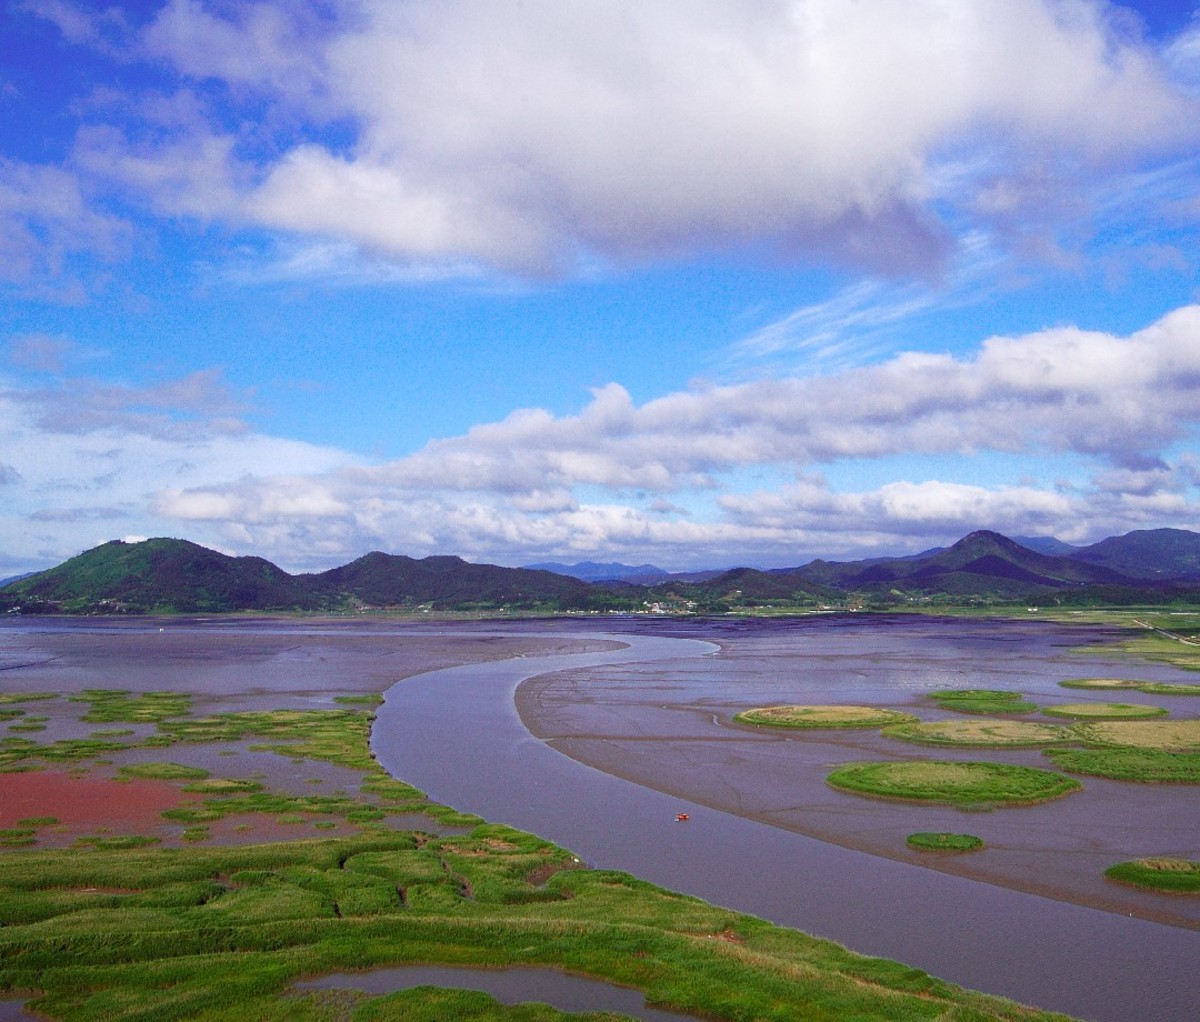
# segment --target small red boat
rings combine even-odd
[[[675,817],[676,822],[683,822],[689,820],[689,814],[685,813],[677,813]]]

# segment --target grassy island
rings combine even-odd
[[[884,736],[907,742],[932,746],[996,747],[1007,748],[1032,748],[1075,741],[1074,733],[1067,727],[1023,721],[959,720],[946,720],[933,722],[906,723],[888,726],[881,732]]]
[[[1046,754],[1060,769],[1073,773],[1147,783],[1200,783],[1200,720],[1152,720],[1148,721],[1102,721],[1079,724],[1073,730],[1089,748],[1048,750]]]
[[[919,719],[909,713],[877,707],[851,705],[783,705],[751,709],[737,714],[733,718],[737,723],[793,728],[873,728],[900,723],[915,722]]]
[[[1200,695],[1200,685],[1187,683],[1175,683],[1105,678],[1085,678],[1061,681],[1059,685],[1065,688],[1110,690],[1117,689],[1134,690],[1153,695],[1164,695],[1195,696]]]
[[[827,782],[835,788],[853,793],[894,800],[940,803],[971,808],[994,806],[1029,805],[1056,799],[1081,788],[1079,782],[1055,772],[1031,767],[987,762],[929,761],[919,761],[855,763],[838,768],[828,775]]]
[[[1112,746],[1153,750],[1178,753],[1200,753],[1200,719],[1187,720],[1111,721],[1079,724],[1074,729],[1081,739],[1092,745]]]
[[[1200,893],[1200,861],[1175,858],[1153,857],[1118,863],[1105,871],[1105,876],[1115,881],[1143,888],[1172,893]]]
[[[1078,703],[1046,707],[1042,711],[1045,715],[1085,720],[1132,720],[1147,719],[1166,716],[1169,712],[1164,708],[1137,704],[1115,703]]]
[[[917,850],[947,853],[959,853],[979,850],[984,847],[984,841],[975,835],[944,832],[919,832],[908,835],[906,842],[909,847]]]
[[[1024,700],[1021,694],[1004,690],[988,689],[949,689],[932,691],[928,694],[940,708],[963,713],[992,714],[1020,714],[1034,712],[1037,708],[1036,704]]]

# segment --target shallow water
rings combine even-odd
[[[505,1004],[533,1001],[547,1003],[560,1010],[570,1012],[603,1011],[617,1012],[648,1022],[688,1022],[695,1017],[646,1006],[641,992],[587,977],[572,975],[550,968],[523,968],[494,969],[430,966],[406,966],[349,973],[337,973],[296,984],[293,989],[353,989],[372,994],[383,994],[425,985],[485,991]]]

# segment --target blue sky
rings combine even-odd
[[[1123,5],[1077,0],[664,0],[660,3],[151,0],[107,6],[60,0],[15,0],[0,9],[0,574],[45,567],[110,538],[174,535],[297,570],[324,569],[374,549],[505,563],[617,559],[678,569],[739,564],[771,566],[926,549],[981,527],[1082,543],[1144,527],[1200,528],[1200,247],[1200,22],[1191,2]]]

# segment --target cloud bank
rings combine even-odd
[[[76,417],[63,421],[63,392],[7,391],[1,406],[18,444],[6,453],[6,487],[28,522],[45,523],[50,508],[70,508],[76,522],[124,516],[140,532],[182,533],[226,548],[252,551],[320,567],[376,547],[413,554],[452,552],[505,563],[600,553],[666,560],[673,568],[726,562],[734,555],[759,563],[793,563],[823,553],[855,555],[927,546],[981,527],[1081,541],[1138,527],[1195,524],[1200,471],[1193,450],[1200,418],[1200,305],[1182,308],[1129,337],[1064,328],[984,341],[970,357],[906,353],[886,362],[824,376],[763,381],[674,393],[639,405],[616,383],[599,389],[579,414],[563,416],[528,408],[384,464],[232,428],[226,413],[238,395],[216,398],[220,377],[202,374],[137,392],[93,385],[91,400],[72,399]],[[1011,477],[973,478],[983,453],[1031,461],[1068,459],[1091,479],[1085,484]],[[825,476],[846,463],[860,471],[915,452],[930,461],[924,476],[861,491],[835,487]],[[780,486],[746,484],[755,473],[786,480]]]

